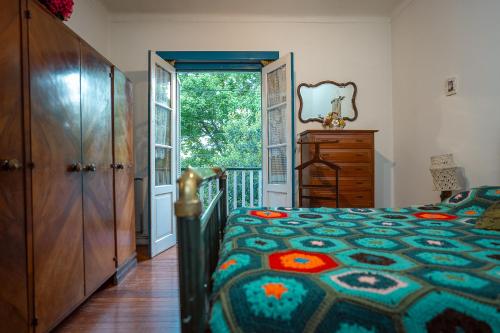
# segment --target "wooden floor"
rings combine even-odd
[[[109,286],[99,291],[80,307],[57,328],[56,332],[118,332],[122,333],[131,332],[179,332],[180,323],[179,318],[177,256],[175,247],[150,260],[140,261],[135,269],[117,286]]]

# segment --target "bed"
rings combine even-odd
[[[200,248],[182,248],[182,239],[179,240],[180,259],[186,264],[189,256],[195,272],[187,272],[180,263],[181,302],[196,303],[198,308],[182,303],[183,331],[202,332],[207,326],[214,332],[500,332],[500,232],[475,228],[475,220],[494,202],[500,200],[500,187],[484,187],[459,193],[441,204],[400,208],[373,209],[287,208],[236,209],[230,213],[228,220],[213,218],[212,235],[224,236],[220,243],[201,231],[211,227],[207,216],[224,216],[224,183],[222,179],[219,202],[199,216],[191,217],[191,226],[196,225]],[[180,215],[178,228],[188,220]],[[199,290],[189,292],[186,283]],[[198,186],[202,181],[200,176],[195,182]],[[217,174],[223,178],[223,171]]]

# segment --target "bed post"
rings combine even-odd
[[[193,169],[189,168],[181,175],[178,181],[179,197],[175,204],[175,213],[177,217],[178,262],[179,272],[179,280],[181,315],[181,332],[186,333],[201,333],[206,331],[209,312],[209,298],[212,287],[212,275],[217,265],[219,251],[227,219],[226,187],[227,183],[225,170],[218,168]],[[207,184],[211,186],[209,182],[219,180],[218,193],[205,208],[198,195],[200,186]]]
[[[222,241],[223,235],[226,225],[228,215],[227,204],[227,173],[222,169],[218,168],[213,170],[219,174],[219,191],[221,191],[223,195],[222,196],[220,203],[221,225],[220,236],[219,240]]]
[[[198,299],[192,295],[204,295],[203,275],[205,263],[199,259],[204,257],[203,248],[203,241],[200,232],[200,216],[202,212],[202,204],[197,195],[197,191],[202,179],[198,174],[191,169],[187,169],[178,180],[179,190],[179,198],[175,204],[175,213],[177,217],[177,226],[179,269],[179,282],[181,309],[181,328],[182,332],[204,332],[206,319],[204,318],[206,304],[204,299]]]

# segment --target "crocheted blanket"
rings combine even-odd
[[[210,324],[211,332],[329,332],[500,332],[500,232],[477,229],[474,225],[477,218],[495,201],[500,200],[500,187],[484,187],[457,194],[441,204],[393,209],[329,209],[325,208],[297,209],[278,208],[272,209],[238,209],[231,214],[214,279]]]

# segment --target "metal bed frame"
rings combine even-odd
[[[178,181],[179,197],[175,204],[175,212],[177,219],[178,262],[179,274],[180,303],[181,317],[181,328],[182,332],[196,333],[208,331],[207,325],[210,307],[210,295],[212,288],[212,275],[217,266],[219,251],[227,220],[227,202],[226,183],[227,179],[225,170],[220,168],[206,169],[196,169],[188,168],[181,176]],[[200,187],[209,182],[219,179],[219,187],[218,192],[204,210],[198,194]]]

